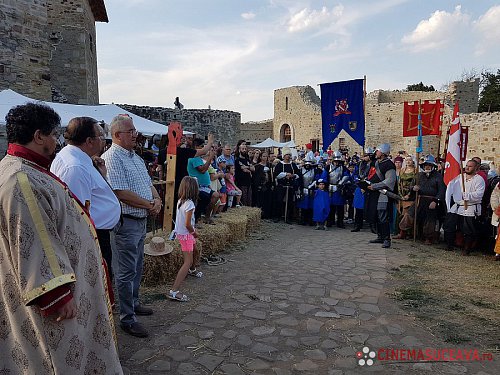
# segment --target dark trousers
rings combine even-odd
[[[112,264],[112,251],[110,239],[110,230],[100,229],[96,229],[97,236],[101,251],[102,256],[106,262],[110,278],[113,279]]]
[[[241,200],[241,204],[245,206],[252,206],[252,187],[250,186],[237,186],[241,189],[242,193]]]
[[[343,223],[344,217],[344,205],[332,205],[331,207],[329,216],[328,221],[329,226],[330,226],[336,223],[336,227],[343,228],[344,226],[344,221]]]
[[[356,209],[355,212],[354,221],[355,219],[355,227],[358,228],[362,228],[363,226],[363,222],[364,210],[362,209]]]
[[[452,247],[455,243],[455,239],[457,230],[460,230],[463,234],[465,243],[472,243],[477,237],[477,221],[475,217],[462,216],[454,213],[447,213],[443,227],[444,231],[444,235],[445,241],[448,246]]]
[[[268,189],[264,190],[258,188],[260,187],[253,187],[253,202],[254,206],[262,209],[262,219],[266,219],[271,217],[271,206],[272,202],[271,199],[272,195],[272,191]]]
[[[392,209],[391,205],[388,205],[388,208],[383,210],[377,210],[377,230],[378,238],[380,238],[384,240],[389,240],[391,239],[390,234],[390,219],[389,206]]]

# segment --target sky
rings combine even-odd
[[[110,23],[97,23],[97,43],[100,102],[156,106],[173,108],[177,96],[186,109],[208,108],[241,112],[243,122],[273,119],[274,90],[285,87],[310,85],[319,93],[319,84],[367,77],[367,90],[403,90],[410,84],[422,82],[439,90],[450,82],[484,70],[496,72],[500,67],[500,5],[498,1],[472,0],[459,2],[444,0],[359,0],[343,1],[297,0],[105,0]]]

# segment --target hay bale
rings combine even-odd
[[[247,231],[249,231],[253,232],[258,230],[260,226],[261,222],[261,218],[262,212],[260,208],[254,207],[242,207],[238,210],[240,210],[242,214],[246,215],[248,219],[247,227]]]
[[[230,229],[228,225],[222,222],[217,221],[216,225],[203,225],[203,227],[197,230],[198,237],[203,243],[203,255],[211,255],[216,254],[224,250],[229,242],[231,242],[232,235]]]
[[[167,234],[161,231],[157,231],[154,236],[163,237],[168,244],[172,245],[173,249],[171,253],[165,255],[157,256],[144,255],[144,262],[142,282],[141,283],[145,286],[156,286],[166,284],[175,279],[178,271],[183,264],[184,260],[179,241],[177,240],[172,241],[168,240],[169,233]],[[200,254],[202,253],[203,245],[202,240],[197,240],[198,255],[194,261],[197,266],[200,262]],[[148,238],[148,244],[151,238]]]
[[[242,213],[238,213],[239,209],[232,209],[222,214],[217,220],[217,224],[219,223],[226,224],[229,228],[230,240],[239,240],[243,239],[246,235],[247,229],[247,223],[248,219],[246,215]]]

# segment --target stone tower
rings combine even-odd
[[[95,21],[108,22],[104,0],[17,0],[15,1],[1,1],[0,6],[0,89],[10,88],[20,93],[40,100],[59,101],[76,104],[98,104],[99,100],[98,90]]]

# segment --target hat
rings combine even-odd
[[[398,156],[394,158],[394,162],[399,162],[403,163],[404,159],[400,156]]]
[[[376,151],[380,151],[382,154],[389,155],[391,148],[389,143],[382,143],[377,147]]]
[[[426,164],[432,165],[433,167],[437,167],[437,164],[435,160],[434,156],[430,155],[427,155],[424,160],[420,163],[421,168],[422,167]]]
[[[153,256],[157,256],[164,255],[171,253],[173,251],[173,247],[171,245],[167,245],[165,242],[164,238],[160,237],[152,237],[150,243],[144,245],[144,250],[145,254]]]
[[[326,182],[325,180],[320,178],[320,179],[317,180],[317,184],[323,183],[327,183]]]
[[[283,147],[282,150],[282,154],[283,156],[289,154],[287,155],[292,155],[291,148],[289,147]]]
[[[305,145],[306,149],[311,149],[312,151],[312,143],[308,143]]]

